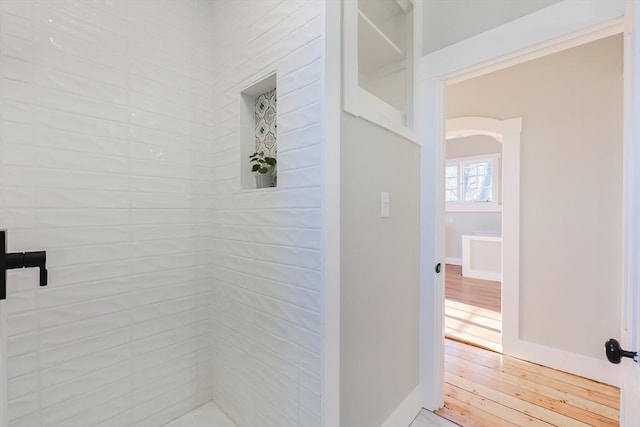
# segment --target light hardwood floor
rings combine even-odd
[[[569,427],[598,426],[619,426],[619,389],[569,374],[448,339],[445,346],[445,406],[436,413],[462,426],[476,427],[511,426],[565,426]]]
[[[501,283],[461,277],[461,267],[447,264],[446,269],[445,308],[445,333],[447,337],[445,349],[445,406],[436,413],[459,425],[472,427],[517,426],[619,426],[619,389],[562,372],[499,354],[501,350]]]
[[[501,343],[502,320],[501,309],[501,283],[497,282],[463,277],[460,266],[447,264],[445,279],[445,336],[500,352],[502,348]]]

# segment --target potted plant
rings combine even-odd
[[[265,156],[264,151],[255,151],[249,158],[252,165],[252,172],[256,172],[256,184],[257,188],[275,187],[276,171],[276,165],[277,161],[276,158]]]

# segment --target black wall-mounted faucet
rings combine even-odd
[[[38,267],[40,271],[40,286],[47,286],[48,274],[46,267],[46,251],[27,252],[6,253],[6,230],[0,230],[0,300],[6,299],[6,270],[11,269]]]

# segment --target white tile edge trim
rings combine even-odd
[[[342,52],[341,45],[342,2],[326,1],[321,14],[323,33],[322,80],[322,160],[321,167],[323,172],[322,193],[322,223],[323,233],[321,250],[323,266],[322,277],[322,334],[323,338],[322,359],[322,413],[321,426],[340,425],[340,265],[341,261],[340,244],[341,229],[340,224],[340,143],[342,102],[341,95]]]
[[[435,427],[459,427],[458,425],[430,411],[426,410],[422,410],[420,414],[420,418],[428,420]]]
[[[2,300],[0,303],[0,427],[8,427],[7,382],[7,343],[8,339],[7,332],[7,312],[6,301]]]
[[[420,385],[417,385],[413,390],[384,422],[381,427],[406,427],[410,425],[422,409],[422,394]]]

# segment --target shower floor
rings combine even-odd
[[[165,427],[237,427],[214,403],[210,402],[165,425]]]

